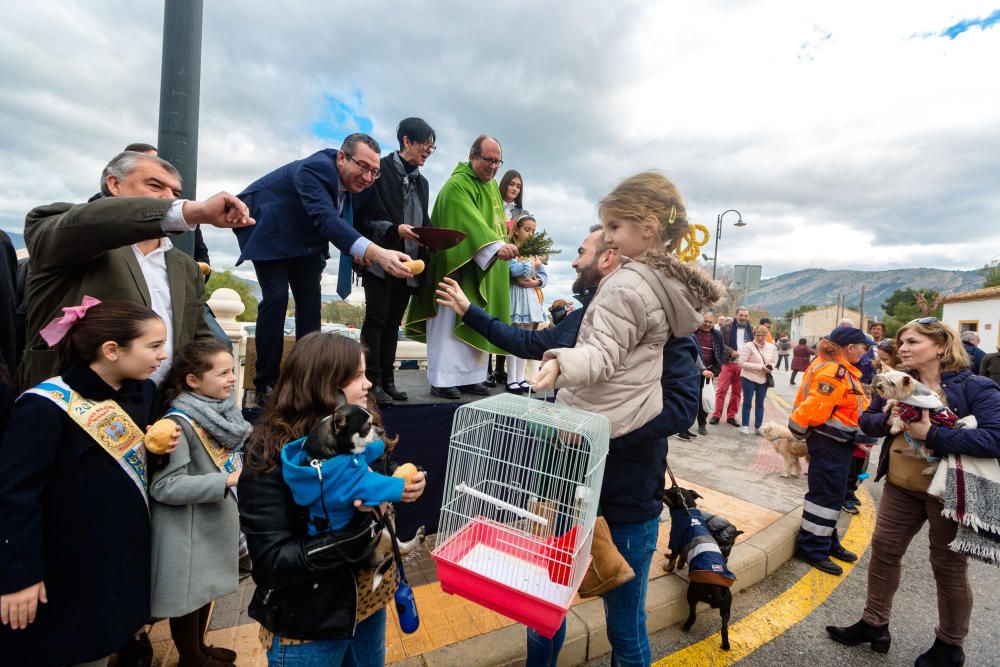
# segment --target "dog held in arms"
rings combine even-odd
[[[378,440],[379,433],[372,423],[371,414],[362,407],[344,403],[338,406],[332,415],[321,420],[312,430],[303,445],[304,452],[314,460],[322,461],[337,456],[350,456],[363,455],[367,447]],[[383,528],[370,565],[375,571],[372,589],[376,589],[393,565],[392,537],[388,528]],[[420,526],[411,540],[398,543],[400,554],[405,556],[425,541],[425,527]],[[384,521],[391,522],[395,533],[394,513],[391,503],[384,515]],[[400,466],[398,470],[402,471],[405,466]],[[415,470],[411,464],[406,466]]]
[[[885,364],[881,364],[879,373],[873,378],[872,387],[877,394],[886,400],[884,411],[887,416],[888,431],[894,436],[905,431],[907,423],[921,420],[921,410],[927,410],[932,423],[947,428],[977,428],[975,416],[970,415],[960,419],[944,404],[936,393],[905,372],[893,369]],[[904,433],[905,439],[912,448],[911,452],[901,449],[893,449],[897,453],[912,453],[932,464],[939,460],[924,445],[923,441],[916,440]],[[935,468],[933,464],[922,470],[924,475],[932,475]]]
[[[809,461],[808,449],[805,443],[795,438],[787,427],[771,421],[762,424],[760,429],[761,435],[770,442],[776,451],[782,458],[784,462],[784,470],[780,477],[798,476],[802,474],[800,459],[804,458]]]
[[[664,490],[663,499],[670,512],[671,522],[669,545],[670,550],[664,568],[668,573],[687,566],[689,583],[687,593],[689,615],[682,627],[683,632],[689,631],[696,619],[696,607],[698,602],[704,602],[714,609],[719,609],[721,620],[721,649],[730,650],[728,630],[732,599],[731,587],[737,578],[728,569],[726,560],[737,536],[743,532],[721,517],[704,514],[696,507],[696,500],[702,497],[695,491],[673,486]],[[717,542],[710,527],[711,522],[715,523],[724,544]]]

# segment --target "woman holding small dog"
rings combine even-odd
[[[750,414],[751,404],[754,403],[754,432],[759,436],[764,414],[764,401],[768,388],[773,386],[773,372],[778,353],[774,344],[766,341],[770,331],[765,325],[759,325],[754,330],[754,341],[744,345],[739,354],[743,398],[741,427],[740,432],[744,435],[750,435]]]
[[[239,482],[241,521],[246,534],[257,588],[248,613],[262,624],[261,638],[270,664],[384,665],[386,608],[362,609],[360,576],[348,565],[342,547],[330,548],[330,533],[310,537],[306,515],[295,501],[282,476],[281,451],[285,444],[308,435],[317,423],[335,411],[341,394],[351,404],[367,408],[377,427],[382,423],[367,393],[372,385],[365,375],[365,360],[361,344],[339,334],[315,332],[299,340],[290,352],[261,419],[248,444],[244,473]],[[414,502],[423,493],[426,476],[418,472],[403,489],[403,502]]]
[[[798,538],[797,556],[823,572],[835,575],[843,574],[842,567],[832,561],[830,557],[847,562],[857,561],[857,555],[844,548],[840,543],[836,528],[845,497],[855,440],[859,434],[859,416],[870,403],[861,386],[861,374],[854,364],[867,352],[868,342],[863,330],[841,325],[817,344],[818,356],[805,372],[788,425],[794,436],[806,440],[810,459],[808,473],[808,490],[805,496],[803,517]]]
[[[885,436],[875,479],[888,478],[882,495],[873,539],[866,605],[861,621],[846,627],[827,626],[831,638],[851,646],[868,642],[873,650],[885,653],[892,640],[888,629],[894,595],[900,584],[901,561],[914,535],[929,522],[930,561],[937,589],[939,619],[932,648],[915,660],[918,667],[964,664],[963,642],[968,632],[973,600],[967,577],[967,556],[952,551],[948,545],[956,537],[957,523],[941,516],[942,501],[926,493],[932,477],[922,474],[927,461],[908,456],[909,445],[898,446],[904,435],[890,436],[884,398],[877,396],[861,417],[860,426],[870,436]],[[958,417],[974,416],[978,424],[975,429],[946,429],[932,424],[925,409],[921,419],[906,425],[906,432],[913,438],[921,441],[938,456],[961,454],[983,458],[1000,458],[1000,386],[969,371],[969,360],[955,331],[932,316],[909,322],[896,333],[897,355],[910,375],[935,392]]]

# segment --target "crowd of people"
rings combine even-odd
[[[436,148],[436,133],[423,119],[407,117],[397,129],[399,148],[386,156],[369,135],[352,134],[340,145],[272,170],[235,196],[224,192],[200,201],[180,199],[181,175],[150,146],[117,154],[101,172],[101,196],[81,205],[53,204],[31,210],[24,229],[28,248],[23,353],[3,351],[0,460],[0,655],[16,664],[103,666],[117,652],[119,665],[143,664],[151,654],[145,628],[150,619],[167,618],[181,665],[232,666],[236,653],[204,642],[211,601],[238,590],[240,556],[248,557],[256,587],[248,613],[261,624],[261,639],[269,664],[382,665],[385,657],[386,610],[395,585],[373,586],[373,571],[361,566],[386,502],[417,502],[425,490],[427,470],[403,475],[391,455],[396,441],[419,433],[386,434],[377,406],[408,399],[393,376],[398,327],[428,344],[428,378],[433,395],[446,399],[489,394],[491,382],[512,393],[557,388],[556,402],[607,416],[612,438],[599,499],[610,541],[634,576],[602,593],[613,665],[651,664],[645,609],[649,572],[659,533],[669,436],[691,440],[724,420],[746,437],[760,432],[766,395],[780,366],[802,378],[788,428],[808,445],[810,460],[798,556],[829,575],[843,572],[837,562],[858,559],[838,541],[837,518],[860,502],[852,487],[875,439],[884,436],[876,478],[888,477],[877,522],[864,616],[853,626],[827,628],[834,640],[888,650],[889,620],[904,551],[925,520],[931,524],[931,560],[939,595],[938,639],[917,665],[959,664],[972,606],[964,556],[948,549],[957,525],[944,517],[913,462],[894,454],[882,398],[869,398],[876,362],[904,369],[935,392],[960,417],[975,416],[978,429],[945,429],[923,415],[905,431],[939,454],[1000,457],[1000,388],[988,377],[1000,363],[994,354],[976,362],[964,346],[978,343],[930,317],[907,323],[890,340],[878,322],[867,334],[847,320],[813,346],[773,331],[767,317],[753,325],[746,307],[715,320],[722,287],[677,253],[690,227],[678,186],[657,171],[630,175],[604,196],[572,262],[577,309],[565,302],[542,309],[547,257],[523,256],[519,248],[538,226],[524,206],[523,176],[512,170],[494,180],[503,161],[500,141],[479,135],[431,204],[422,168]],[[206,309],[203,270],[169,240],[202,224],[233,230],[261,285],[255,384],[263,412],[253,428],[236,406],[235,359]],[[368,304],[360,342],[320,330],[320,280],[332,243],[340,252],[338,291],[345,296],[358,273]],[[308,448],[330,438],[332,420],[354,420],[372,432],[370,450],[345,457],[324,491],[324,463]],[[528,665],[556,665],[566,624],[550,639],[527,629]],[[296,343],[282,360],[282,328],[289,290],[296,301]],[[319,471],[319,493],[295,487],[296,467]],[[428,229],[461,231],[461,242],[434,246]],[[536,377],[525,377],[527,359],[542,362]],[[341,479],[372,480],[349,488]]]

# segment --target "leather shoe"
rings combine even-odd
[[[493,373],[489,373],[486,380],[482,383],[489,388],[493,388],[497,386],[497,382]]]
[[[735,418],[727,418],[726,423],[734,427],[740,427],[740,425],[736,420]]]
[[[832,548],[829,555],[831,557],[844,562],[855,562],[858,560],[858,556],[854,553],[848,550],[839,544],[837,547]]]
[[[466,393],[483,396],[489,396],[490,394],[489,388],[481,383],[476,383],[472,384],[459,386],[458,388],[461,393]]]
[[[461,399],[461,392],[455,387],[437,387],[431,386],[431,395],[449,399]]]
[[[712,416],[709,421],[710,424],[715,425],[719,424],[720,420],[719,417],[713,416]]]
[[[393,405],[393,398],[379,386],[374,386],[369,390],[370,395],[375,401],[377,405]]]
[[[522,395],[526,393],[526,390],[517,383],[508,383],[506,386],[506,392],[514,394]]]
[[[843,570],[841,566],[835,563],[828,557],[818,560],[813,560],[807,557],[801,552],[797,552],[796,556],[801,560],[821,571],[832,575],[839,576],[843,574]]]
[[[932,648],[919,656],[914,663],[916,667],[960,667],[964,664],[965,656],[963,647],[949,644],[936,637]]]
[[[826,630],[832,639],[840,643],[850,646],[854,646],[865,643],[869,643],[872,650],[882,654],[888,652],[891,644],[891,636],[888,629],[888,625],[876,626],[861,620],[853,625],[841,627],[835,626],[826,626]]]
[[[408,400],[408,394],[405,392],[398,389],[394,383],[391,382],[383,384],[382,388],[386,394],[388,394],[393,400],[404,401]]]

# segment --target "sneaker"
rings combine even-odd
[[[720,420],[720,418],[714,415],[710,418],[709,422],[710,424],[715,425],[719,424]]]
[[[849,491],[846,496],[846,500],[850,501],[859,506],[862,504],[854,491]]]
[[[763,436],[763,434],[759,428],[755,428],[754,431],[754,435],[759,436]]]
[[[688,430],[678,433],[677,436],[679,438],[686,441],[689,441],[696,437],[695,435]]]
[[[740,432],[742,435],[749,436],[751,432],[750,431],[749,426],[744,426],[740,427]]]
[[[854,515],[859,514],[859,510],[854,502],[849,500],[845,500],[842,506],[842,510],[846,512]]]
[[[734,419],[736,418],[727,418],[726,423],[734,427],[740,427],[740,424]]]
[[[705,425],[699,425],[698,429],[698,433],[701,435],[707,435],[708,431]]]

